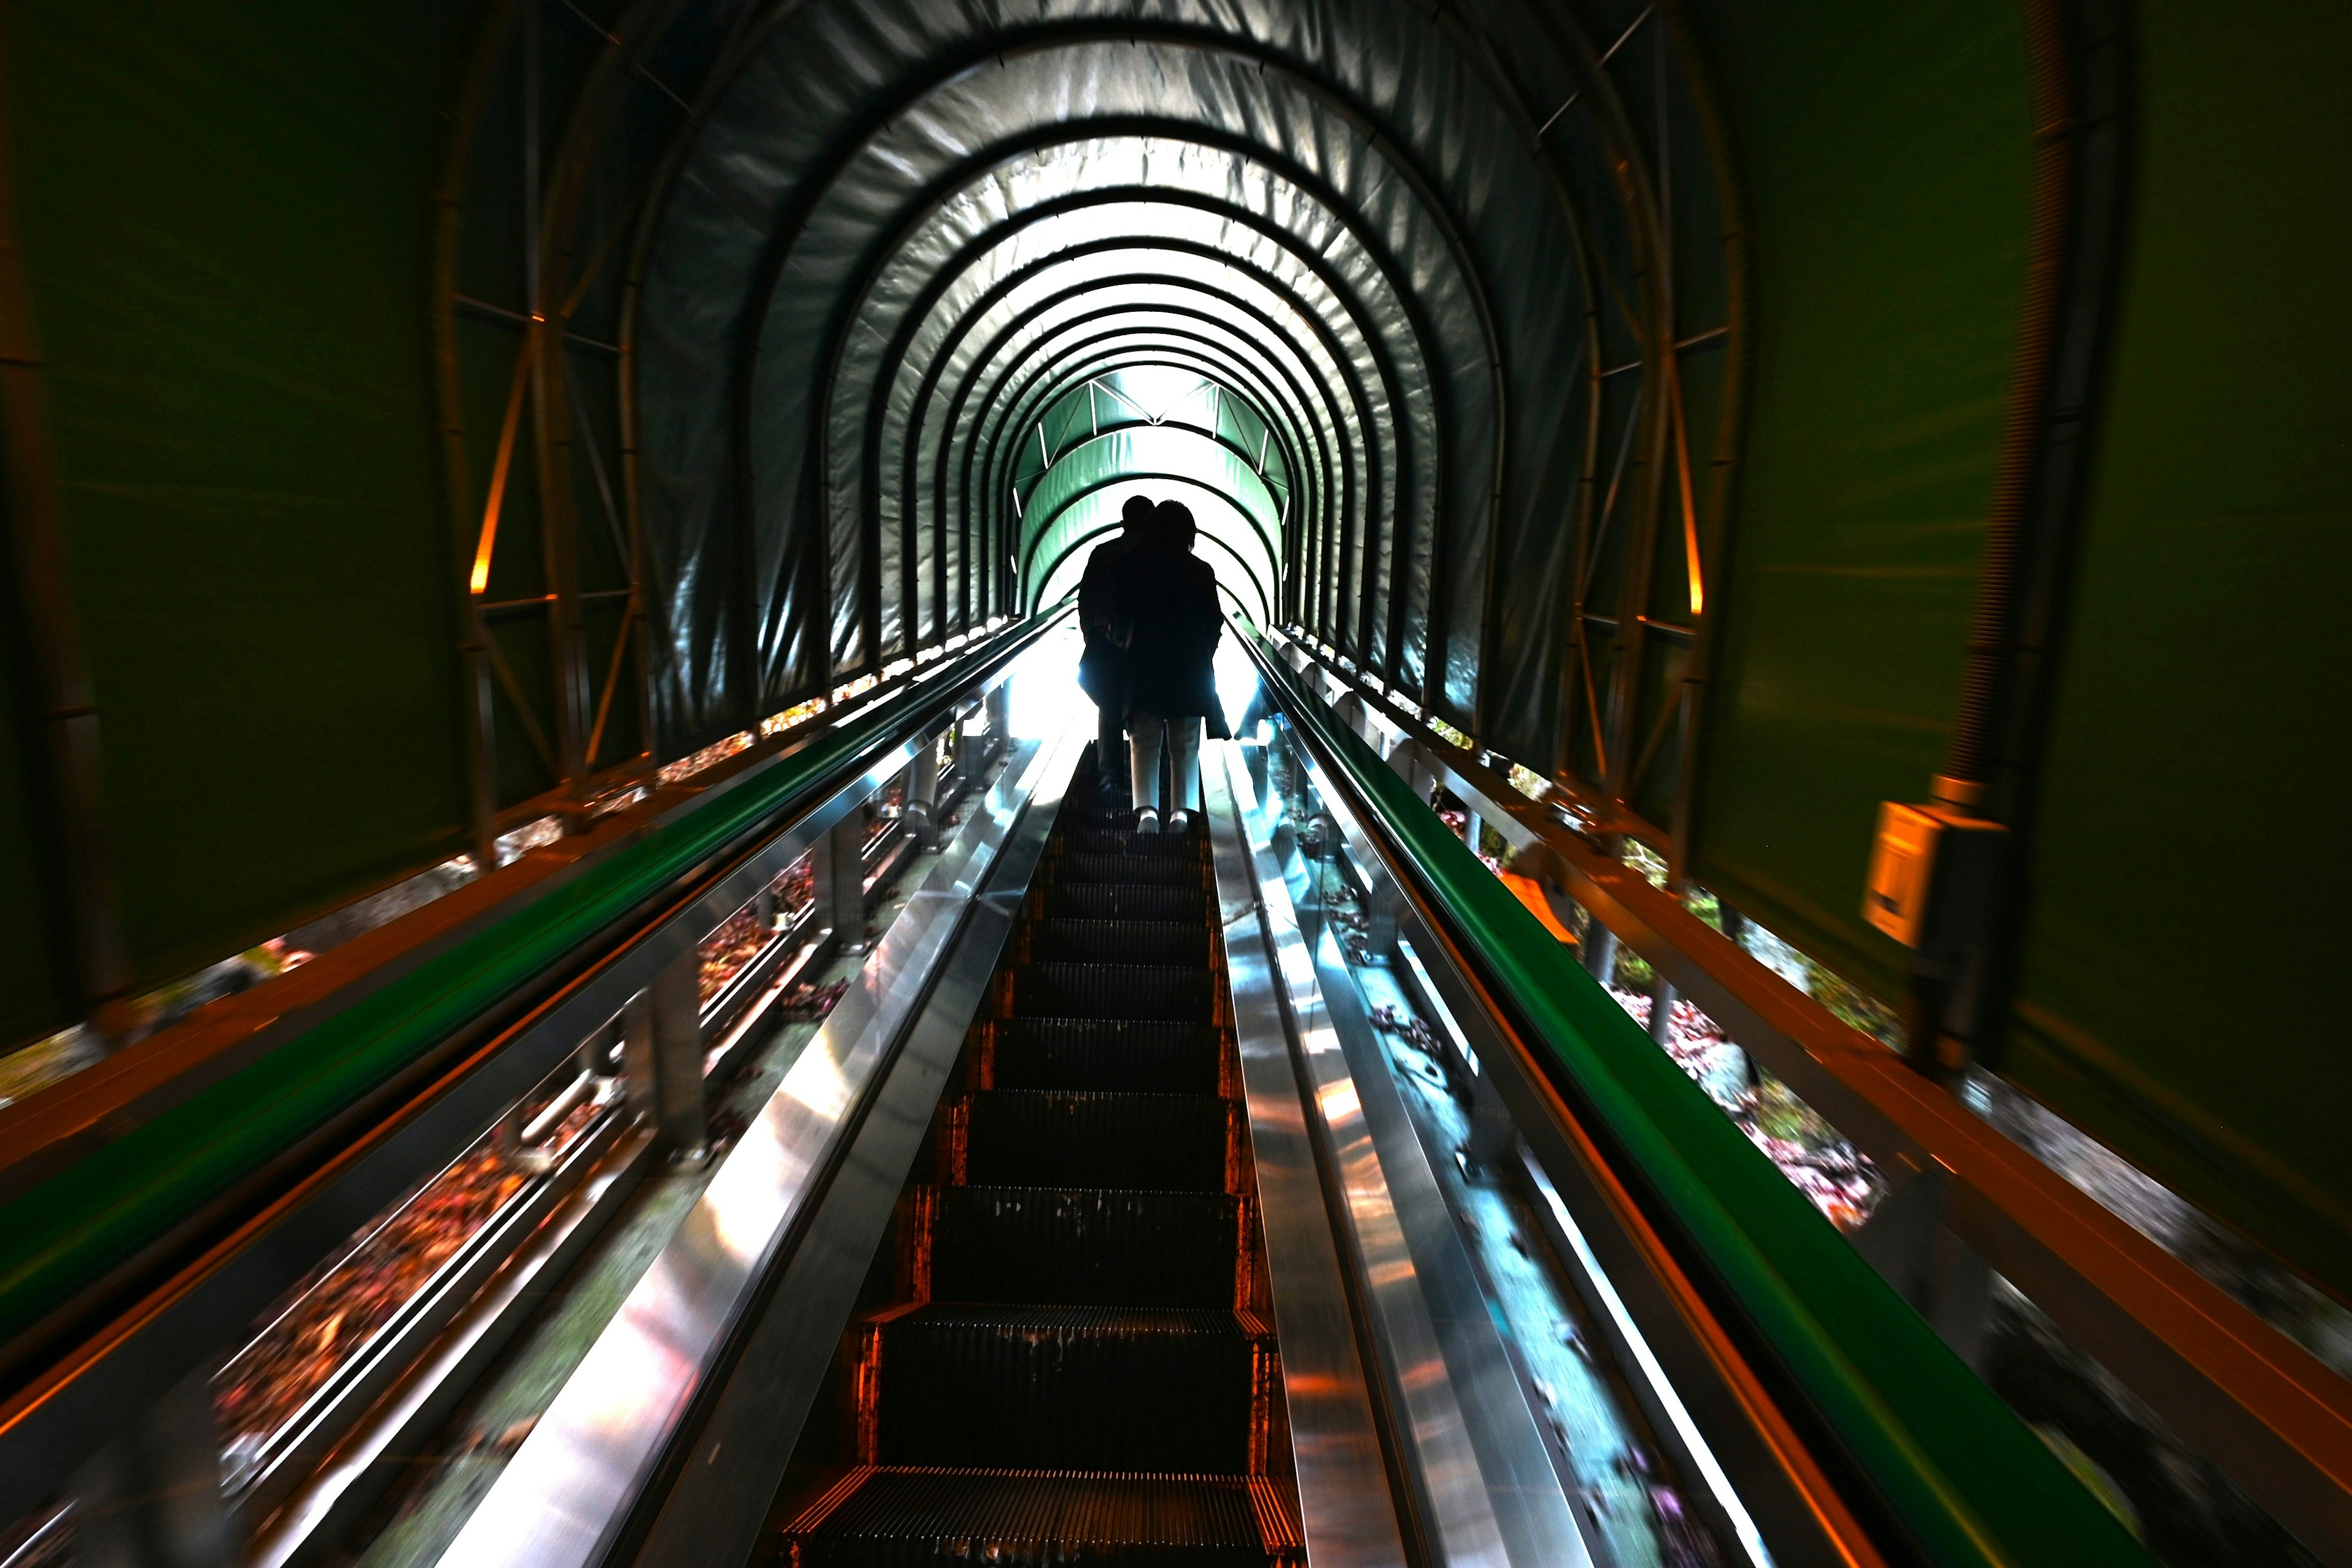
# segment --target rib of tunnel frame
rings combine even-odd
[[[924,370],[922,381],[914,395],[915,405],[900,426],[905,450],[900,482],[900,495],[914,497],[919,517],[922,489],[915,469],[919,460],[919,448],[931,434],[920,418],[935,391],[944,362],[952,352],[949,343],[934,346]],[[1001,278],[966,313],[965,321],[975,319],[981,307],[990,305],[1020,284],[1024,272],[1039,272],[1096,250],[1118,248],[1117,242],[1095,242],[1077,244],[1054,256],[1035,258],[1022,270]],[[1266,234],[1267,221],[1249,209],[1208,202],[1188,194],[1167,205],[1194,205],[1223,216],[1232,222],[1242,222]],[[1106,205],[1132,201],[1139,193],[1133,187],[1118,187],[1087,193],[1087,201]],[[994,510],[1002,506],[1002,494],[996,486],[991,484],[977,494],[967,493],[966,505]],[[877,407],[899,382],[890,378],[890,368],[886,364],[882,376],[877,376]],[[1327,337],[1326,349],[1332,354],[1335,366],[1348,363],[1349,356],[1340,355],[1338,349]],[[1384,377],[1384,386],[1391,390],[1406,383],[1406,378],[1392,373]],[[1086,287],[1097,290],[1124,279],[1092,279]],[[1261,285],[1271,289],[1278,287],[1276,281],[1261,271],[1255,274]],[[1370,352],[1384,358],[1384,345],[1375,338],[1370,344]],[[1061,211],[1084,210],[1085,203],[1060,203]],[[1165,239],[1130,240],[1130,244],[1165,246]],[[955,259],[961,264],[979,247],[969,247]],[[887,423],[877,432],[886,446],[889,437]],[[1293,295],[1294,309],[1303,309],[1306,301]],[[878,494],[869,474],[868,495]],[[901,353],[901,343],[893,343],[893,356]],[[1327,272],[1324,278],[1327,286],[1337,287]],[[1311,267],[1314,258],[1300,258]],[[935,528],[939,514],[935,507],[933,517]],[[1194,286],[1197,280],[1187,280],[1185,287]],[[954,331],[960,333],[964,323],[960,323]],[[1032,214],[1024,212],[1023,218],[1030,218]],[[903,364],[898,374],[903,378]],[[1335,291],[1335,302],[1341,297]],[[1370,334],[1359,333],[1360,340]]]
[[[903,437],[899,496],[915,500],[919,522],[921,489],[917,469],[921,446],[932,429],[922,418],[937,388],[939,374],[967,325],[982,319],[981,309],[965,313],[945,343],[933,350],[905,419],[872,420],[866,427],[869,447],[867,503],[869,508],[881,499],[882,489],[874,478],[884,455],[876,447],[887,444],[891,425],[897,425]],[[1075,246],[1069,250],[1036,259],[999,279],[981,299],[987,309],[1031,278],[1045,276],[1074,257],[1119,249],[1139,242],[1108,243]],[[1091,279],[1038,301],[1031,310],[999,328],[1000,340],[1061,302],[1129,284],[1159,284],[1141,273]],[[977,494],[967,495],[966,506],[987,509],[989,527],[1002,530],[1003,496],[1001,483],[993,479]],[[887,361],[878,375],[875,401],[877,407],[899,379]],[[1334,372],[1349,362],[1328,333],[1323,342]],[[1156,300],[1148,305],[1139,304],[1125,315],[1166,313],[1167,303]],[[1181,279],[1164,284],[1170,292],[1199,290],[1198,279]],[[1154,237],[1147,247],[1176,251],[1197,251],[1190,243],[1180,247]],[[1306,301],[1292,294],[1292,304],[1305,321],[1320,317],[1320,311],[1309,315],[1303,310]],[[982,352],[978,366],[985,366],[999,357],[993,348]],[[1277,284],[1262,275],[1256,280],[1269,290],[1277,290]],[[1279,330],[1277,324],[1260,315],[1260,323],[1270,332]],[[1112,311],[1097,312],[1097,319],[1108,319]],[[1026,427],[1025,416],[1011,428]],[[899,344],[893,342],[893,356],[899,353]],[[1229,258],[1220,258],[1225,265],[1234,265]],[[936,528],[939,515],[935,510],[932,520]],[[955,429],[951,416],[947,428]]]

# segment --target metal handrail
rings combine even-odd
[[[522,1025],[544,1034],[582,980],[659,926],[663,946],[692,947],[699,900],[797,821],[1004,668],[1057,621],[1050,615],[1025,621],[854,713],[841,727],[811,734],[706,788],[657,793],[610,844],[564,879],[448,945],[82,1160],[0,1201],[0,1323],[22,1368],[36,1341],[46,1363],[0,1405],[0,1441],[13,1453],[59,1421],[58,1394],[110,1359],[122,1369],[95,1381],[151,1384],[184,1348],[154,1343],[161,1317],[223,1270],[251,1270],[247,1244],[343,1159],[337,1141],[368,1148],[378,1123],[403,1128],[387,1138],[427,1138],[413,1110],[457,1083],[499,1077],[483,1068]],[[205,1224],[209,1247],[157,1248],[154,1239]],[[0,1465],[11,1490],[31,1483],[16,1465]],[[42,1469],[64,1461],[46,1451]]]
[[[1834,1471],[1850,1476],[1913,1553],[1941,1564],[2150,1563],[2147,1553],[1719,1111],[1362,740],[1337,720],[1262,638],[1243,639],[1283,710],[1381,831],[1402,877],[1460,942],[1508,1025],[1529,1046],[1586,1134],[1601,1147],[1685,1268],[1705,1283],[1784,1404],[1802,1414]]]
[[[1526,797],[1476,754],[1446,740],[1386,699],[1351,684],[1350,695],[1410,740],[1422,763],[1519,847],[1538,842],[1553,851],[1574,900],[1872,1159],[1900,1190],[1913,1181],[1940,1184],[1938,1218],[2325,1562],[2352,1564],[2352,1387],[2303,1347],[2064,1179],[1874,1039],[1844,1023],[1549,808]],[[1592,833],[1620,826],[1596,809]]]

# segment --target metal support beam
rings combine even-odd
[[[214,1404],[210,1364],[188,1375],[106,1444],[76,1472],[70,1487],[79,1568],[233,1568],[240,1557],[220,1485],[222,1450]]]
[[[863,847],[866,817],[862,809],[854,809],[813,847],[814,918],[822,927],[831,929],[845,952],[864,952],[866,921]]]
[[[1672,1016],[1677,995],[1672,984],[1662,975],[1657,975],[1651,994],[1651,1009],[1647,1026],[1648,1034],[1653,1042],[1663,1047],[1670,1041],[1672,1031]]]
[[[707,1152],[707,1110],[704,1100],[704,1052],[699,1004],[699,949],[690,945],[666,963],[650,986],[632,999],[625,1011],[624,1064],[631,1102],[654,1129],[659,1145],[675,1163],[698,1163]]]
[[[989,732],[995,737],[1000,747],[1010,739],[1010,707],[1011,690],[1010,680],[999,682],[989,689],[985,698],[986,722]]]
[[[908,769],[905,811],[905,827],[919,847],[928,847],[938,840],[937,803],[941,755],[941,736],[935,734],[917,751]]]
[[[1949,1224],[1953,1185],[1947,1169],[1932,1164],[1926,1170],[1913,1170],[1853,1237],[1853,1246],[1971,1367],[1982,1372],[1989,1336],[1992,1271],[1983,1258],[1956,1234]]]
[[[126,1029],[129,973],[103,826],[99,712],[68,583],[58,515],[58,478],[47,414],[46,381],[22,258],[14,227],[13,159],[5,139],[6,103],[0,98],[0,413],[1,525],[6,531],[7,596],[23,688],[16,695],[37,745],[50,912],[58,968],[70,976],[71,1002],[111,1040]]]

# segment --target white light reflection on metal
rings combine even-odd
[[[814,1171],[850,1126],[848,1111],[907,1021],[928,974],[957,930],[959,911],[993,860],[1022,800],[1049,765],[1041,747],[1013,786],[1001,776],[852,982],[852,985],[735,1147],[442,1557],[446,1568],[582,1568],[601,1559],[627,1510],[617,1504],[638,1495],[754,1282],[811,1194]],[[1071,747],[1055,750],[1061,766],[1069,766]]]
[[[781,1091],[824,1117],[836,1117],[847,1107],[853,1090],[829,1052],[806,1051],[786,1075]]]
[[[1356,1115],[1360,1110],[1360,1102],[1351,1078],[1324,1085],[1318,1092],[1318,1104],[1327,1121],[1336,1124]]]
[[[1443,1001],[1428,971],[1409,940],[1400,936],[1394,943],[1419,984],[1422,998],[1427,1007],[1437,1016],[1449,1038],[1474,1075],[1483,1074],[1482,1065],[1461,1027]]]
[[[1280,865],[1272,854],[1270,821],[1258,807],[1253,782],[1231,743],[1217,745],[1256,866],[1263,917],[1278,955],[1313,1095],[1380,1328],[1389,1342],[1410,1433],[1430,1492],[1440,1561],[1506,1568],[1511,1563],[1476,1455],[1473,1450],[1388,1182],[1363,1113],[1360,1092],[1333,1026]],[[1326,964],[1343,963],[1328,928],[1320,936]]]
[[[1085,645],[1074,616],[1043,636],[1011,680],[1008,718],[1009,733],[1015,739],[1047,739],[1061,732],[1087,700],[1076,684],[1077,665]]]
[[[1521,1161],[1531,1181],[1572,1248],[1661,1406],[1664,1410],[1708,1488],[1732,1524],[1749,1560],[1758,1568],[1771,1568],[1772,1561],[1749,1514],[1685,1408],[1546,1173],[1528,1152],[1522,1149]]]

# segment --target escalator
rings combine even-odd
[[[163,1258],[126,1314],[0,1407],[0,1492],[28,1522],[0,1568],[30,1568],[66,1530],[105,1562],[113,1475],[217,1466],[222,1405],[283,1342],[322,1369],[249,1457],[230,1446],[220,1500],[174,1568],[686,1568],[689,1564],[1531,1564],[2137,1563],[2145,1560],[2061,1466],[1428,807],[1433,783],[1475,792],[1476,761],[1394,738],[1314,676],[1299,646],[1247,639],[1261,694],[1243,736],[1208,745],[1190,830],[1140,837],[1102,800],[1069,698],[1067,624],[1030,627],[646,803],[585,847],[566,897],[517,901],[389,996],[497,996],[451,1047],[419,1010],[354,1016],[418,1063],[347,1114],[368,1135],[306,1165],[295,1148],[254,1167],[257,1205],[191,1264]],[[369,1262],[447,1182],[478,1165],[509,1184],[373,1324],[339,1310],[397,1272]],[[1586,936],[1617,932],[1673,964],[1648,883],[1598,859],[1577,871]],[[1685,965],[1675,981],[1759,1045],[1801,1016],[1754,978]],[[1585,855],[1573,831],[1486,790],[1477,809]],[[131,1497],[140,1531],[179,1527]],[[513,936],[562,920],[532,957]]]
[[[808,1568],[932,1563],[1303,1564],[1296,1501],[1279,1459],[1289,1451],[1225,977],[1212,911],[1206,833],[1139,834],[1075,784],[1057,818],[1024,914],[967,1039],[961,1079],[940,1107],[928,1170],[899,1204],[893,1252],[897,1300],[854,1323],[835,1414],[855,1462],[784,1519],[781,1560]]]

